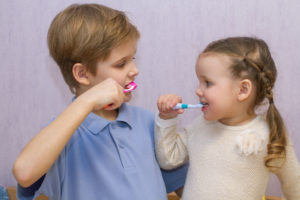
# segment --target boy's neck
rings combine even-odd
[[[101,110],[93,111],[93,113],[101,117],[110,121],[113,121],[117,119],[118,115],[118,109],[114,110]]]

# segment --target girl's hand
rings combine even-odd
[[[89,103],[92,107],[92,110],[101,110],[99,109],[113,110],[121,106],[125,99],[125,96],[123,92],[124,88],[112,78],[108,78],[88,90],[78,97],[79,98],[84,99],[89,102]]]
[[[181,97],[178,96],[174,94],[168,94],[160,96],[157,102],[158,109],[160,113],[159,114],[160,118],[164,119],[168,119],[176,117],[178,114],[182,114],[184,111],[183,109],[173,110],[173,108],[177,103],[181,103],[182,101]]]

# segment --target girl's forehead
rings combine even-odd
[[[196,67],[196,74],[199,80],[201,79],[218,80],[228,79],[232,79],[232,76],[230,68],[231,64],[229,56],[225,56],[221,54],[210,54],[206,55],[200,55],[197,62]]]
[[[196,70],[201,71],[212,70],[225,71],[229,70],[230,65],[231,67],[231,62],[230,57],[222,54],[210,53],[207,53],[199,55],[196,65]]]
[[[231,57],[228,55],[220,53],[212,52],[205,52],[207,53],[203,53],[198,56],[198,58],[197,62],[200,62],[204,60],[205,61],[213,62],[217,62],[228,65],[231,63]]]

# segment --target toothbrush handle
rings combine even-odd
[[[192,105],[188,105],[188,108],[202,108],[203,106],[204,105],[200,103],[198,104]]]
[[[114,104],[109,104],[107,105],[106,105],[102,108],[106,109],[113,105]],[[127,89],[123,90],[123,93],[125,93],[129,92],[129,90],[125,90]]]
[[[194,108],[199,108],[203,107],[203,104],[199,103],[200,104],[191,105],[193,104],[185,104],[180,103],[176,104],[173,108],[173,110],[181,109]]]
[[[134,90],[137,88],[137,84],[133,81],[130,83],[129,83],[123,91],[124,95],[125,94]],[[106,109],[113,105],[114,104],[107,104],[109,105],[105,105],[104,108],[105,109]]]
[[[173,108],[173,110],[184,109],[188,108],[188,105],[187,104],[177,103]]]

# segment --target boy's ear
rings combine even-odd
[[[251,81],[248,79],[242,79],[244,80],[240,81],[239,88],[238,99],[239,101],[243,101],[247,99],[248,99],[248,98],[251,94],[253,89],[253,85]]]
[[[86,67],[87,66],[85,66],[80,63],[75,63],[77,64],[74,64],[72,69],[73,75],[75,79],[78,83],[86,86],[90,84],[89,75],[88,71]]]

